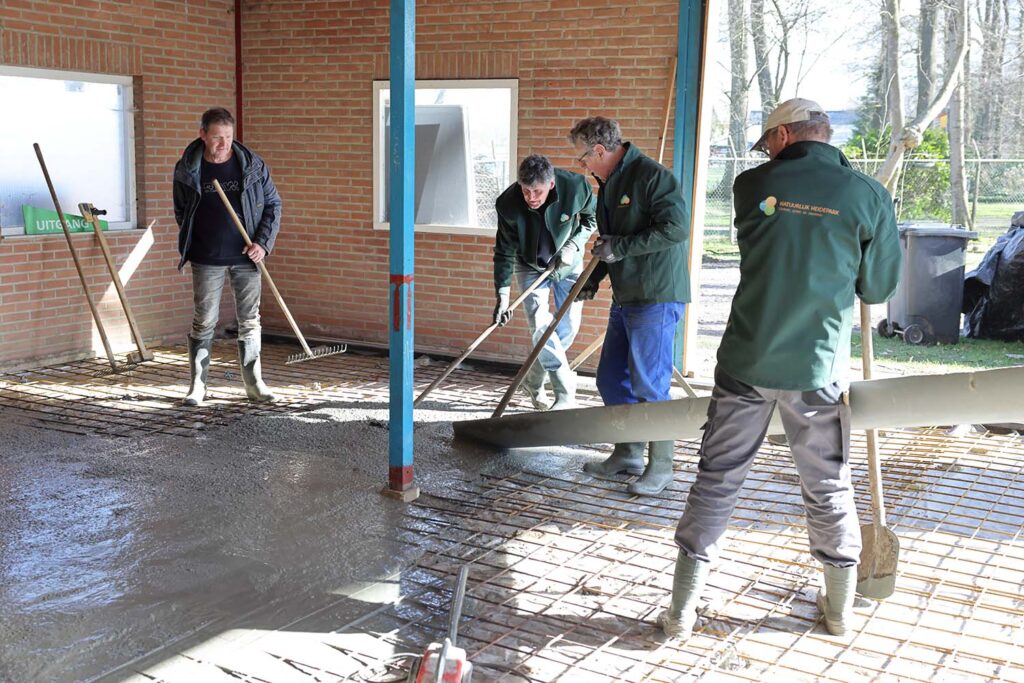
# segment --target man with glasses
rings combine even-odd
[[[881,303],[893,295],[899,280],[901,256],[891,196],[877,181],[853,170],[841,152],[829,144],[832,131],[827,113],[815,102],[798,98],[781,103],[767,118],[755,149],[763,150],[772,161],[738,175],[734,183],[735,224],[740,252],[740,281],[718,354],[714,388],[700,452],[698,471],[674,538],[679,548],[670,608],[658,617],[666,635],[688,637],[695,624],[698,599],[745,478],[763,440],[773,411],[779,410],[799,477],[805,508],[811,555],[823,565],[825,590],[816,599],[829,634],[844,636],[850,627],[861,540],[848,463],[850,411],[845,398],[855,294],[867,303]]]
[[[494,283],[496,294],[494,322],[504,326],[511,318],[510,301],[511,283],[514,276],[520,291],[526,291],[550,265],[555,264],[554,272],[522,302],[527,323],[535,344],[540,339],[553,319],[548,300],[551,291],[555,310],[560,309],[582,272],[582,254],[588,240],[596,227],[594,197],[590,184],[584,176],[555,168],[545,156],[534,154],[525,158],[519,166],[518,180],[500,195],[495,204],[498,220],[494,258]],[[575,407],[576,378],[566,354],[578,332],[582,317],[582,301],[573,303],[524,379],[524,387],[537,410],[548,409],[544,387],[545,376],[550,377],[555,399],[550,409],[556,410]]]
[[[596,177],[599,184],[597,223],[600,236],[592,252],[601,262],[580,294],[580,299],[592,299],[606,276],[610,277],[613,299],[597,374],[597,386],[606,406],[669,399],[673,365],[673,349],[676,327],[690,298],[688,264],[689,229],[690,217],[673,173],[640,152],[631,142],[623,142],[618,122],[598,115],[579,121],[569,133],[569,141],[575,146],[577,163]],[[627,487],[630,494],[654,495],[665,489],[673,479],[673,441],[617,443],[607,460],[585,464],[585,472],[607,476],[624,473],[643,475]],[[649,450],[646,468],[643,458],[645,447]]]

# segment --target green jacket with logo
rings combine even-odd
[[[739,175],[734,182],[735,227],[741,256],[740,279],[718,355],[718,364],[726,373],[750,385],[787,390],[815,390],[842,379],[849,367],[855,293],[868,303],[882,303],[893,295],[900,277],[901,253],[891,196],[879,182],[854,170],[838,149],[822,142],[802,141],[788,146],[773,160]]]
[[[552,236],[556,252],[568,242],[575,244],[576,252],[572,260],[556,269],[551,278],[555,281],[561,281],[581,263],[585,245],[596,227],[595,212],[595,200],[589,181],[582,175],[555,168],[555,186],[552,191],[553,201],[543,208],[544,223]],[[530,220],[530,212],[518,183],[514,183],[497,198],[495,205],[498,222],[494,255],[494,278],[495,290],[510,286],[517,260],[540,273],[544,270],[536,264],[536,258],[539,239],[535,221]]]
[[[595,269],[591,282],[599,282],[607,273],[611,278],[613,299],[619,306],[691,301],[688,266],[690,227],[690,216],[684,202],[678,182],[669,170],[643,154],[633,145],[627,142],[625,155],[619,165],[600,186],[598,198],[598,231],[603,236],[614,236],[613,253],[622,260],[610,264],[602,263]]]

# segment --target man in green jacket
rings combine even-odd
[[[550,291],[553,295],[555,310],[560,309],[582,271],[582,255],[587,241],[596,227],[594,195],[585,176],[554,168],[546,157],[534,153],[523,160],[518,171],[518,181],[504,191],[495,202],[498,224],[494,256],[494,283],[496,294],[494,322],[503,326],[511,319],[510,301],[511,281],[515,278],[520,291],[528,289],[546,269],[554,264],[554,272],[524,300],[523,305],[529,329],[536,345],[553,319],[548,300]],[[544,387],[545,375],[550,376],[555,399],[551,410],[575,407],[576,379],[566,354],[578,332],[582,316],[582,301],[572,304],[525,378],[524,386],[537,410],[547,409]]]
[[[849,469],[849,409],[845,397],[855,294],[868,303],[881,303],[893,295],[899,280],[901,256],[891,196],[877,181],[853,170],[840,151],[828,143],[832,134],[828,114],[811,100],[793,99],[780,104],[766,120],[757,144],[772,160],[737,177],[734,183],[735,224],[740,252],[740,281],[719,351],[713,393],[701,447],[698,471],[674,538],[680,549],[676,566],[671,607],[658,618],[667,635],[687,637],[695,626],[697,600],[749,468],[763,440],[774,408],[778,407],[801,483],[811,555],[823,565],[825,589],[816,598],[828,633],[842,637],[850,627],[861,540]]]
[[[690,298],[688,264],[690,218],[675,177],[668,170],[640,152],[632,143],[623,141],[618,122],[599,116],[580,120],[569,133],[569,141],[575,146],[578,163],[596,177],[600,186],[597,215],[599,238],[592,253],[602,261],[589,279],[579,298],[593,298],[604,276],[610,276],[613,299],[597,375],[597,386],[606,406],[669,399],[673,364],[673,345],[676,327]],[[656,441],[649,444],[648,464],[644,467],[645,442],[618,443],[607,460],[584,465],[586,472],[608,476],[624,472],[643,475],[627,487],[630,494],[655,495],[672,482],[674,441]]]

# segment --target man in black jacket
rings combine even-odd
[[[238,328],[238,350],[242,378],[250,401],[269,402],[275,398],[262,380],[260,368],[260,325],[259,314],[261,279],[257,266],[272,250],[280,224],[281,201],[263,159],[233,139],[235,120],[225,108],[214,108],[203,113],[199,138],[189,144],[174,169],[173,194],[175,217],[179,227],[179,270],[191,261],[194,302],[194,317],[188,341],[191,383],[184,405],[199,406],[205,400],[211,346],[217,322],[225,274],[229,277],[234,295]],[[247,247],[213,186],[214,179],[218,181],[246,229],[252,244]]]

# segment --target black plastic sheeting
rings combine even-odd
[[[965,315],[962,331],[963,337],[996,339],[1010,341],[1024,340],[1024,226],[1015,226],[999,237],[994,245],[990,248],[977,268],[966,274],[965,278],[962,311]]]

